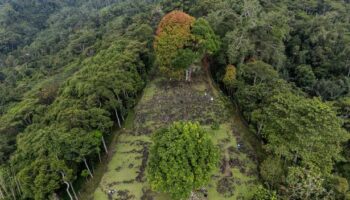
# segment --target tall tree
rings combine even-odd
[[[326,104],[317,99],[306,99],[291,93],[286,92],[274,96],[269,99],[266,107],[258,110],[254,111],[253,116],[255,121],[262,126],[261,133],[267,141],[266,149],[274,154],[294,163],[299,163],[306,167],[318,167],[324,173],[330,173],[333,167],[334,161],[339,160],[343,142],[347,141],[348,136],[342,128],[342,122],[338,119],[334,110]]]
[[[157,58],[158,63],[161,71],[172,76],[182,76],[183,69],[178,69],[177,66],[172,66],[172,60],[176,58],[178,50],[184,48],[190,42],[191,38],[191,27],[195,20],[194,18],[183,12],[179,11],[173,11],[164,16],[159,24],[156,32],[156,36],[154,46]]]
[[[156,59],[160,69],[163,73],[171,77],[177,78],[181,78],[186,71],[186,80],[190,80],[191,68],[192,63],[199,62],[202,57],[207,54],[214,54],[219,48],[220,44],[217,37],[207,21],[202,18],[196,19],[181,11],[172,11],[163,17],[157,28],[155,41],[154,42],[154,47],[156,55]]]

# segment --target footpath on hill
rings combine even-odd
[[[241,119],[238,111],[226,97],[209,83],[208,76],[204,74],[196,74],[191,83],[181,82],[172,82],[159,78],[155,79],[148,84],[138,104],[126,120],[124,127],[116,133],[116,141],[111,148],[112,157],[108,164],[108,168],[94,194],[93,200],[132,199],[169,199],[168,195],[156,193],[151,191],[146,179],[146,169],[151,141],[151,134],[157,129],[168,125],[175,121],[184,120],[197,121],[207,129],[216,145],[220,147],[221,157],[220,163],[208,186],[197,192],[198,199],[248,199],[259,182],[258,177],[256,148],[260,146]]]

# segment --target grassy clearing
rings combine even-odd
[[[259,145],[251,135],[240,119],[238,113],[229,101],[217,90],[208,84],[204,75],[197,75],[191,84],[180,82],[170,82],[158,79],[149,83],[145,90],[142,98],[132,114],[126,120],[125,127],[122,131],[121,129],[113,150],[114,155],[108,165],[108,168],[94,194],[94,200],[123,199],[157,199],[164,200],[170,198],[165,194],[159,194],[151,191],[147,182],[145,173],[147,162],[149,148],[151,143],[150,136],[155,129],[166,126],[174,121],[183,120],[198,121],[206,128],[211,135],[215,144],[219,146],[221,153],[221,161],[208,186],[197,193],[205,199],[248,199],[258,182],[257,169],[257,157],[253,148]],[[112,195],[107,192],[115,190]]]

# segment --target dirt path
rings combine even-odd
[[[204,69],[207,81],[207,82],[209,85],[211,89],[214,93],[215,94],[217,94],[217,88],[214,86],[212,78],[210,71],[210,64],[208,59],[210,59],[206,56],[205,56],[202,61],[202,65]]]

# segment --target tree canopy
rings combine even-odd
[[[214,54],[219,48],[220,44],[217,37],[207,21],[202,18],[197,19],[181,11],[172,11],[163,17],[158,26],[154,43],[154,46],[157,62],[161,71],[170,77],[181,78],[185,70],[189,68],[192,63],[200,62],[200,59],[206,54]]]
[[[216,167],[218,163],[218,150],[213,144],[208,134],[198,123],[184,122],[176,122],[168,128],[162,129],[156,132],[153,137],[153,145],[150,152],[150,157],[148,165],[148,179],[153,189],[163,192],[169,193],[173,199],[187,199],[192,191],[206,185],[210,179],[211,173]]]

